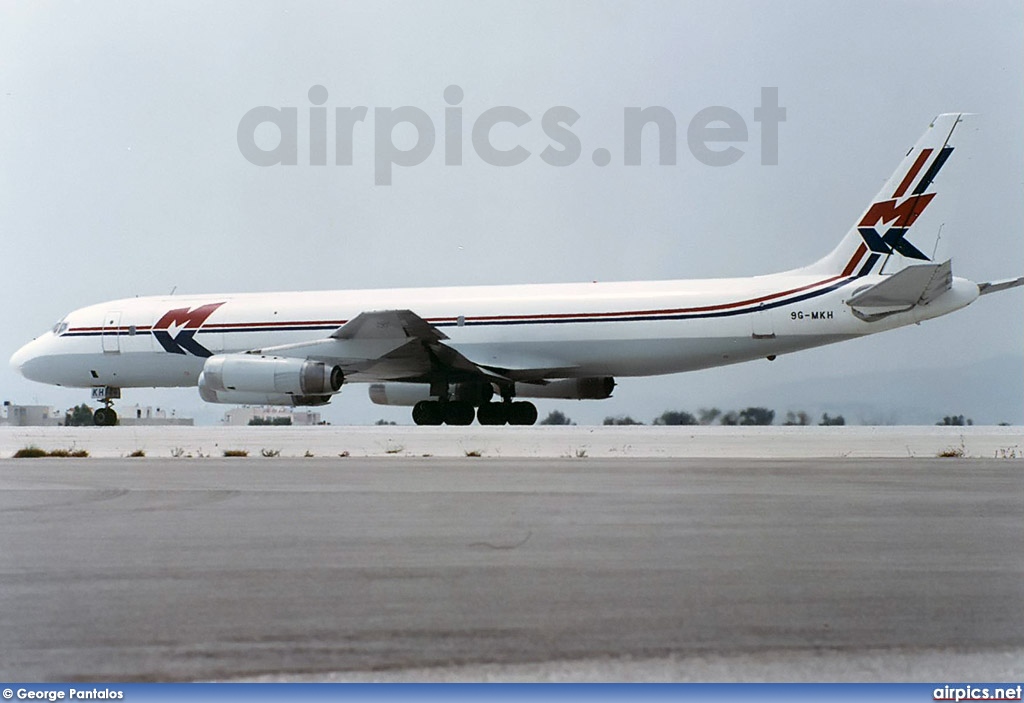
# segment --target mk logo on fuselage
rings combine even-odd
[[[165,313],[154,325],[152,335],[168,353],[182,354],[190,353],[199,357],[209,357],[213,354],[194,339],[196,333],[212,313],[225,303],[221,302],[201,306],[194,309],[184,308],[173,309]]]

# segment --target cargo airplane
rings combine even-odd
[[[947,163],[958,160],[957,145],[964,130],[964,114],[944,114],[937,117],[833,251],[811,265],[781,273],[746,278],[563,284],[145,297],[112,301],[76,310],[13,355],[10,365],[27,379],[63,386],[93,388],[93,397],[104,402],[93,418],[99,426],[117,422],[111,404],[123,388],[197,386],[204,401],[235,404],[323,405],[348,384],[368,383],[373,402],[411,406],[415,424],[533,425],[537,418],[536,406],[522,398],[604,399],[611,395],[617,377],[670,374],[776,356],[885,331],[944,315],[969,305],[982,295],[1024,284],[1024,278],[978,284],[952,275],[951,261],[934,261],[924,250],[919,219],[946,187]]]

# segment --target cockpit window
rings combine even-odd
[[[67,331],[69,327],[69,323],[62,320],[54,325],[52,330],[54,335],[59,336],[63,335]]]

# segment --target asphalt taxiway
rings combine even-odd
[[[552,661],[633,661],[661,657],[758,657],[805,651],[855,657],[867,652],[948,651],[983,658],[991,652],[1018,662],[1024,643],[1024,465],[1015,459],[751,459],[227,458],[183,459],[0,459],[0,677],[9,680],[189,680],[284,675],[322,676],[473,665],[531,665]],[[951,680],[972,675],[952,665],[943,669]],[[880,679],[905,678],[908,673],[882,669]],[[620,678],[672,675],[633,673]]]

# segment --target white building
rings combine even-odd
[[[136,406],[125,406],[121,405],[114,408],[118,412],[119,424],[123,426],[159,426],[163,425],[182,426],[194,426],[194,419],[177,417],[176,411],[171,410],[169,416],[167,410],[157,407],[134,405]]]
[[[33,405],[18,405],[5,400],[0,415],[0,424],[15,426],[57,426],[63,423],[65,413],[54,410],[51,406]]]
[[[290,419],[290,424],[298,426],[321,425],[321,416],[319,412],[305,409],[299,409],[287,406],[242,406],[230,409],[224,415],[223,423],[232,426],[245,426],[251,424],[255,418],[261,418],[264,424],[289,424],[286,420]]]

